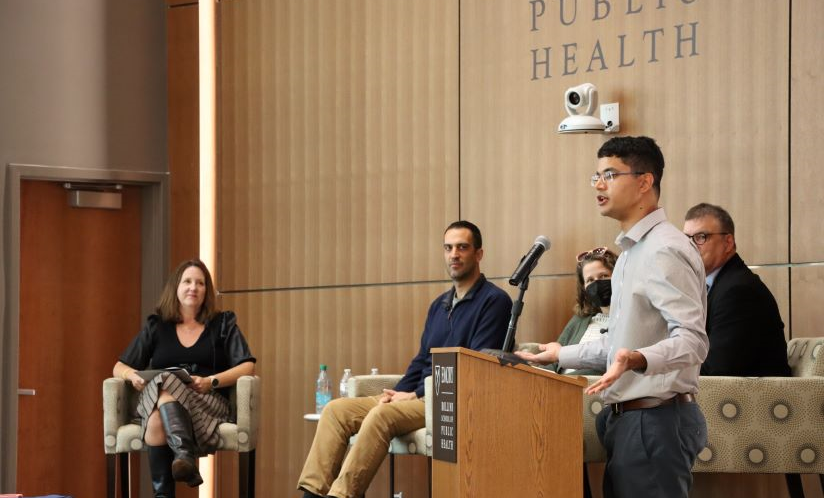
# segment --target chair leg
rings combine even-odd
[[[394,453],[389,452],[389,471],[390,493],[389,498],[394,498],[395,494],[395,457]]]
[[[787,473],[785,477],[789,494],[791,498],[804,498],[803,488],[800,474],[794,473]]]
[[[118,454],[120,462],[120,476],[121,498],[127,498],[130,496],[129,465],[130,467],[129,453],[126,452]]]
[[[107,454],[106,457],[107,495],[106,493],[107,498],[115,498],[116,474],[116,465],[117,459],[116,454]]]
[[[427,461],[428,463],[427,467],[428,473],[428,497],[431,498],[432,496],[432,459],[431,457],[427,457]]]
[[[250,450],[252,451],[239,453],[239,498],[253,498],[255,495],[255,450]]]

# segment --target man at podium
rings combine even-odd
[[[622,228],[615,242],[623,250],[616,263],[612,278],[612,293],[608,331],[597,341],[564,347],[553,342],[540,354],[519,353],[526,360],[547,363],[557,361],[562,368],[607,368],[605,375],[586,390],[588,394],[601,392],[606,406],[596,419],[599,437],[608,453],[603,485],[605,498],[687,497],[692,483],[691,469],[697,455],[706,444],[706,423],[694,397],[697,392],[700,367],[708,352],[708,339],[705,331],[706,305],[705,269],[698,250],[683,233],[667,221],[664,209],[657,207],[665,159],[655,141],[646,137],[615,137],[599,148],[597,169],[589,181],[596,190],[596,202],[601,215],[616,219]]]
[[[447,227],[442,241],[447,271],[453,283],[452,288],[435,299],[430,305],[418,353],[412,360],[405,374],[393,390],[386,390],[380,396],[337,399],[327,404],[321,415],[313,443],[298,482],[298,489],[304,491],[305,498],[324,496],[343,498],[362,496],[387,454],[388,442],[395,436],[408,433],[425,426],[424,380],[432,372],[430,349],[437,347],[462,347],[477,350],[502,347],[506,333],[512,302],[508,294],[486,279],[480,271],[480,262],[483,256],[482,237],[478,227],[467,221],[456,221]],[[359,436],[350,451],[346,453],[350,437],[357,432]]]

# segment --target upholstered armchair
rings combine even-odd
[[[128,496],[128,456],[130,452],[144,450],[144,444],[140,436],[140,425],[133,422],[138,395],[136,391],[121,378],[108,378],[103,383],[103,403],[104,447],[107,458],[107,497],[114,498],[115,494],[116,469],[118,457],[120,461],[120,474],[121,496]],[[218,427],[220,440],[218,451],[239,451],[239,479],[240,497],[254,497],[254,476],[255,452],[259,422],[260,378],[256,376],[244,376],[239,378],[236,385],[230,390],[230,402],[232,409],[232,423],[223,423]]]
[[[409,433],[395,437],[391,441],[388,449],[390,466],[390,496],[394,496],[395,483],[394,478],[394,455],[420,455],[428,457],[432,457],[432,403],[433,399],[432,392],[432,376],[425,378],[425,427]],[[383,389],[392,389],[402,377],[401,375],[363,375],[350,378],[348,382],[348,397],[371,396],[380,394]],[[350,444],[354,444],[357,434],[350,439]]]
[[[700,377],[698,401],[707,420],[709,440],[707,446],[699,455],[694,467],[695,472],[760,473],[786,473],[791,497],[804,496],[797,474],[819,474],[824,487],[824,385],[824,338],[798,338],[788,342],[788,357],[793,376],[756,378],[742,377]]]
[[[706,376],[699,379],[698,402],[707,421],[708,433],[708,445],[698,456],[692,471],[716,473],[786,473],[790,495],[795,498],[803,496],[798,474],[818,474],[824,487],[824,381],[824,338],[797,338],[788,342],[788,357],[793,377],[744,377]],[[584,462],[601,462],[606,460],[606,453],[599,440],[595,428],[595,419],[603,406],[599,395],[589,396],[585,394],[583,398],[584,438]],[[525,343],[518,348],[537,352],[537,344]],[[590,385],[599,377],[587,376]]]

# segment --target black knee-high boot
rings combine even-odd
[[[167,443],[175,455],[172,465],[172,473],[175,481],[185,481],[191,488],[200,485],[203,481],[196,464],[195,457],[195,451],[196,443],[194,438],[191,420],[187,411],[178,401],[164,403],[158,408],[166,434]]]
[[[175,498],[175,482],[172,473],[173,451],[166,445],[160,446],[148,446],[148,457],[153,489],[155,498]]]

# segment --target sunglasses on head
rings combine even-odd
[[[576,259],[579,263],[591,256],[599,256],[603,254],[608,251],[608,247],[599,247],[589,251],[585,251],[579,254]]]

